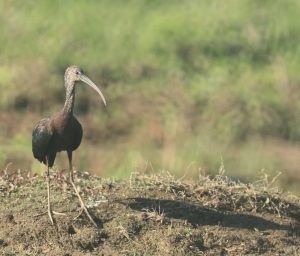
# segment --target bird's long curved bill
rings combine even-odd
[[[87,76],[83,75],[81,75],[80,78],[81,80],[92,87],[100,96],[105,106],[106,106],[106,101],[104,96],[100,90]]]

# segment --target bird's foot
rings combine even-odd
[[[59,212],[55,211],[48,210],[48,211],[38,214],[37,214],[33,216],[34,218],[42,216],[48,214],[50,221],[52,224],[53,226],[54,222],[52,214],[56,215],[65,216],[67,215],[64,213]]]
[[[52,211],[53,214],[62,216],[66,216],[66,214],[61,212]]]
[[[83,214],[83,212],[85,212],[87,216],[92,223],[95,227],[98,227],[97,223],[96,223],[90,214],[87,208],[83,203],[84,202],[82,202],[79,214],[73,219],[75,220]]]
[[[53,225],[54,225],[53,216],[52,218],[52,213],[51,209],[48,208],[48,215],[52,224]]]
[[[79,214],[72,220],[75,220],[81,216],[84,210],[83,208],[80,208],[79,212],[80,210]]]
[[[75,184],[74,183],[73,179],[71,177],[70,182],[77,196],[81,206],[81,210],[80,214],[75,218],[78,218],[82,213],[84,211],[89,219],[95,227],[98,227],[97,223],[94,220],[90,214],[86,206],[77,189]]]

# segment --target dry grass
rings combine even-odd
[[[221,167],[219,174],[213,177],[199,175],[198,181],[188,182],[175,178],[166,171],[156,175],[147,175],[135,172],[126,180],[104,179],[91,176],[87,173],[77,175],[77,184],[91,211],[97,219],[101,228],[93,228],[84,215],[74,220],[77,215],[78,204],[63,173],[52,175],[53,202],[55,210],[65,212],[68,216],[56,216],[56,226],[50,226],[47,215],[36,216],[46,209],[46,188],[44,180],[37,176],[22,177],[19,172],[11,176],[4,172],[0,179],[0,253],[14,255],[66,255],[67,250],[72,255],[239,255],[272,255],[276,254],[295,255],[300,253],[299,198],[282,192],[272,185],[275,179],[269,179],[265,176],[255,183],[249,184],[233,181],[225,176]]]

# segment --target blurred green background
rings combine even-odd
[[[283,172],[279,179],[283,188],[299,193],[300,169],[300,99],[300,1],[220,0],[195,1],[191,0],[127,0],[106,0],[96,1],[76,0],[13,1],[0,1],[0,126],[0,163],[3,169],[11,162],[10,169],[39,172],[44,168],[31,155],[31,131],[37,121],[58,111],[62,108],[65,97],[63,75],[67,65],[78,64],[104,92],[109,105],[106,110],[95,92],[82,84],[78,85],[75,106],[75,112],[84,129],[84,137],[80,148],[76,151],[74,162],[77,169],[104,176],[128,176],[135,168],[147,172],[166,170],[180,177],[194,178],[200,173],[216,173],[221,163],[225,165],[227,175],[246,181],[257,180],[263,171],[271,176]],[[56,163],[58,170],[67,167],[66,152],[59,155]]]

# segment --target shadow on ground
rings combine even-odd
[[[148,209],[156,210],[163,214],[167,217],[177,219],[185,220],[195,227],[199,225],[210,225],[208,226],[218,225],[223,227],[248,229],[269,230],[267,229],[276,230],[291,230],[291,225],[284,225],[267,220],[261,217],[247,214],[226,212],[201,206],[194,203],[187,202],[176,200],[161,200],[145,198],[129,198],[131,199],[120,201],[118,201],[134,210],[141,211],[145,211]]]

